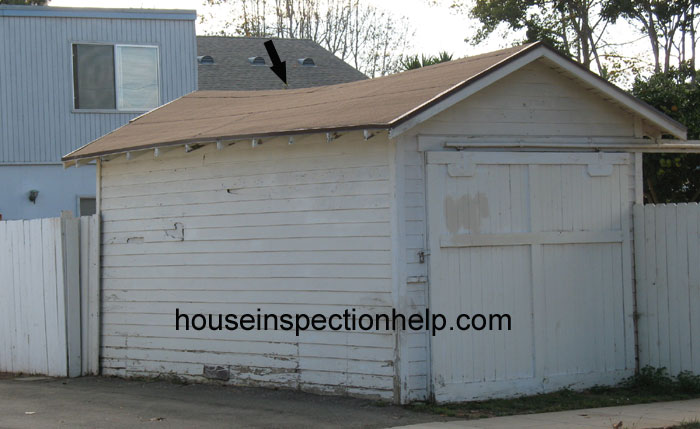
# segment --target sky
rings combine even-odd
[[[500,48],[498,41],[485,44],[476,48],[464,42],[464,38],[470,33],[470,27],[468,18],[451,13],[447,7],[430,6],[426,0],[368,0],[369,3],[389,11],[398,16],[404,16],[408,18],[415,32],[412,51],[416,53],[436,54],[443,50],[453,53],[456,58],[472,54]],[[194,9],[201,13],[206,10],[203,0],[50,0],[50,6],[83,7],[140,8],[180,9]],[[200,34],[218,30],[198,23],[196,32]]]
[[[474,46],[465,42],[465,38],[474,32],[477,24],[466,16],[456,14],[445,6],[431,6],[428,0],[365,0],[375,6],[386,10],[397,16],[406,16],[415,32],[412,42],[412,46],[408,53],[435,55],[443,50],[453,54],[454,58],[486,52],[512,45],[512,39],[493,37],[478,46]],[[137,8],[181,9],[195,9],[200,14],[208,14],[212,12],[211,6],[204,6],[204,0],[50,0],[49,6],[84,7]],[[638,33],[627,24],[622,23],[609,30],[610,38],[614,38],[616,42],[620,42],[641,39],[624,47],[625,54],[647,56],[649,52],[646,40],[640,37]],[[197,22],[197,35],[220,30],[214,26]]]

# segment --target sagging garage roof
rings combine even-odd
[[[302,89],[258,91],[197,91],[173,101],[133,120],[128,124],[63,157],[64,162],[163,146],[203,143],[215,141],[365,129],[373,130],[388,129],[392,137],[436,114],[498,79],[541,57],[546,57],[614,101],[633,111],[667,133],[685,140],[686,131],[684,126],[630,95],[541,43],[534,43],[496,51],[384,77],[342,84]]]

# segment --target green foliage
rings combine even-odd
[[[413,410],[469,419],[521,414],[548,412],[622,405],[626,405],[695,398],[700,396],[700,376],[684,372],[675,377],[670,377],[664,368],[644,367],[639,373],[625,380],[617,386],[597,386],[581,391],[565,389],[549,393],[511,398],[444,404],[412,404],[407,406]]]
[[[700,139],[700,72],[692,69],[689,64],[683,64],[680,68],[670,67],[669,71],[657,73],[645,80],[638,77],[633,84],[632,94],[648,103],[686,126],[689,139]],[[644,154],[645,200],[651,203],[665,203],[696,202],[700,201],[700,154]]]
[[[569,43],[563,41],[561,36],[566,32],[565,23],[560,16],[565,12],[565,6],[566,2],[560,1],[549,2],[545,0],[477,0],[470,11],[470,15],[478,20],[482,25],[472,42],[479,43],[496,30],[499,25],[504,24],[512,31],[525,30],[525,38],[522,42],[531,42],[542,41],[562,52],[566,55],[571,56]]]
[[[636,19],[640,17],[652,15],[657,23],[666,23],[675,20],[687,10],[693,3],[697,4],[697,0],[676,0],[672,1],[662,0],[607,0],[603,5],[601,15],[610,21],[615,23],[618,18]]]
[[[700,393],[700,375],[696,375],[688,371],[683,371],[676,377],[678,388],[681,391],[687,393]]]
[[[421,68],[423,65],[418,55],[408,55],[400,59],[400,69],[404,70],[411,70]]]
[[[620,17],[634,25],[649,40],[654,62],[654,68],[656,72],[669,70],[673,50],[676,49],[679,60],[683,62],[687,59],[685,45],[686,37],[689,33],[691,38],[695,38],[696,17],[695,8],[700,6],[700,0],[603,0],[600,15],[606,22],[615,23]],[[695,52],[690,52],[692,62]]]
[[[635,389],[656,393],[670,391],[674,386],[674,381],[668,374],[666,368],[657,368],[649,366],[645,366],[636,374],[624,380],[621,384],[624,388]]]
[[[692,394],[700,394],[700,375],[696,375],[688,371],[681,372],[675,377],[669,376],[665,367],[657,368],[650,366],[645,366],[638,373],[622,382],[621,386],[625,388],[654,393],[674,392]]]
[[[632,90],[633,95],[645,101],[671,117],[687,126],[689,139],[700,139],[700,71],[693,70],[688,63],[679,68],[671,67],[668,72],[657,73],[646,79],[636,78]]]
[[[603,53],[598,49],[607,45],[602,37],[605,27],[603,20],[596,15],[603,0],[475,0],[472,7],[468,9],[471,17],[479,21],[480,26],[470,41],[475,44],[480,43],[500,28],[505,28],[511,33],[526,34],[520,42],[544,41],[567,56],[574,58],[589,69],[595,63],[597,69],[601,73]],[[459,2],[458,9],[464,9],[463,2]]]
[[[447,62],[452,60],[453,55],[445,51],[441,51],[437,56],[429,56],[421,55],[421,58],[417,55],[411,55],[400,58],[400,69],[404,71],[416,69],[444,62]]]

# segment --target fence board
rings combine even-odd
[[[689,283],[689,302],[690,308],[689,317],[691,329],[690,330],[691,338],[700,336],[700,308],[698,308],[700,301],[700,262],[700,240],[693,240],[692,237],[700,237],[700,215],[688,217],[688,237]],[[695,341],[691,341],[691,348],[692,371],[697,374],[700,373],[700,340]],[[694,208],[697,212],[698,207]]]
[[[87,217],[79,220],[66,216],[61,218],[9,221],[0,222],[0,372],[70,376],[98,372],[97,363],[99,328],[99,312],[88,307],[99,307],[98,265],[99,251],[96,247],[97,216]],[[84,351],[90,358],[84,364],[79,358]],[[84,239],[81,240],[79,224],[84,224]],[[81,337],[92,338],[92,341],[83,341]],[[81,320],[85,320],[85,328],[81,327]],[[81,285],[87,290],[81,294]]]
[[[639,317],[638,321],[640,364],[666,368],[673,375],[683,371],[700,372],[700,204],[692,204],[640,205],[635,206],[635,264]]]
[[[81,342],[82,374],[99,374],[99,316],[100,312],[99,289],[99,244],[98,239],[97,216],[80,217],[80,275],[81,333]]]

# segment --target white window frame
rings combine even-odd
[[[118,47],[128,47],[155,48],[157,60],[156,65],[156,71],[158,90],[158,99],[159,105],[163,104],[161,96],[162,96],[161,86],[162,82],[160,61],[161,63],[160,52],[160,47],[157,45],[135,44],[112,43],[106,42],[93,42],[73,41],[70,43],[71,67],[71,111],[74,113],[144,113],[159,106],[146,110],[140,109],[119,109],[118,92],[119,78],[117,58],[118,56]],[[72,58],[74,45],[104,45],[113,47],[113,57],[115,96],[115,109],[81,109],[75,107],[75,85],[74,81],[75,77],[74,63],[74,59]]]

